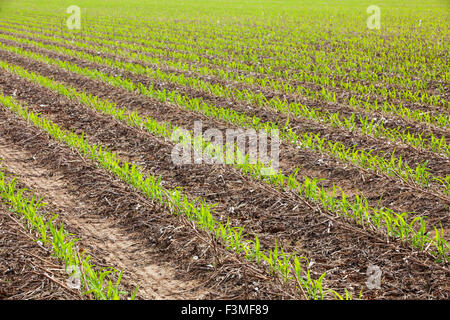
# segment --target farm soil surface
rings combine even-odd
[[[299,179],[309,176],[317,176],[326,180],[321,183],[328,188],[334,184],[342,188],[346,194],[351,197],[355,194],[361,193],[367,198],[372,206],[383,205],[399,212],[414,211],[417,215],[430,217],[430,225],[448,221],[450,200],[432,191],[417,189],[405,184],[401,184],[398,180],[342,163],[321,154],[298,149],[291,145],[281,145],[280,168],[282,172],[288,175],[298,166],[300,167]],[[118,141],[128,142],[130,151],[120,153],[128,160],[133,159],[139,163],[143,159],[147,159],[155,152],[154,147],[151,151],[146,140],[148,135],[143,135],[134,130],[121,125],[120,134],[110,141],[108,136],[99,136],[103,128],[111,126],[110,118],[99,115],[74,102],[57,95],[48,90],[39,87],[17,77],[12,77],[5,73],[0,79],[3,90],[8,94],[15,94],[35,110],[49,116],[53,114],[52,119],[67,128],[67,123],[72,124],[68,128],[77,132],[84,131],[87,124],[98,141],[116,150],[113,141]],[[168,104],[162,104],[113,87],[56,69],[53,69],[46,65],[24,59],[15,55],[6,55],[5,59],[63,83],[68,83],[81,91],[89,92],[100,97],[117,103],[119,107],[124,107],[137,111],[144,116],[150,116],[188,128],[193,127],[193,122],[200,117],[187,111],[182,113],[175,106]],[[204,131],[210,127],[218,128],[224,131],[227,125],[207,118],[202,118]],[[137,141],[123,138],[124,130],[141,136]],[[164,141],[165,152],[171,152],[171,145]],[[66,114],[67,121],[61,121],[60,114]],[[94,116],[99,124],[90,121]],[[3,58],[3,51],[0,50],[0,57]],[[87,119],[79,123],[77,119]],[[204,169],[206,176],[209,169]],[[163,167],[165,159],[160,163]],[[68,104],[73,107],[67,109]],[[197,165],[192,170],[197,169]]]
[[[64,300],[85,299],[78,292],[71,289],[66,285],[67,275],[62,264],[56,259],[51,254],[48,248],[41,246],[36,240],[33,233],[26,229],[16,214],[8,210],[6,204],[0,203],[0,300]]]
[[[0,157],[4,159],[2,164],[11,172],[28,188],[45,197],[51,211],[58,214],[70,232],[81,238],[80,246],[94,257],[95,264],[101,266],[112,266],[125,271],[123,283],[130,292],[139,284],[138,298],[147,299],[253,298],[280,298],[292,296],[277,283],[272,283],[264,272],[246,264],[224,250],[218,250],[202,232],[194,229],[180,217],[173,216],[163,208],[147,200],[119,181],[115,180],[68,148],[51,140],[43,133],[32,127],[26,127],[26,123],[1,109],[0,114],[1,132]],[[221,261],[217,268],[211,267],[217,261]],[[261,279],[268,280],[261,284]]]
[[[367,279],[366,270],[369,264],[375,264],[381,267],[384,273],[384,289],[363,293],[368,298],[418,298],[445,297],[449,295],[443,281],[448,275],[448,270],[431,261],[430,257],[393,243],[389,244],[375,233],[370,232],[325,214],[319,214],[317,209],[309,207],[307,203],[299,203],[296,198],[252,181],[229,168],[204,166],[175,167],[168,157],[168,144],[149,135],[124,126],[75,104],[70,105],[56,97],[47,102],[43,90],[30,95],[44,100],[35,101],[31,108],[44,104],[40,112],[71,130],[78,131],[82,128],[91,143],[104,142],[121,156],[127,155],[127,159],[139,164],[148,171],[154,171],[163,175],[165,186],[179,185],[192,196],[200,195],[209,201],[219,202],[216,212],[218,217],[229,217],[261,237],[266,245],[273,244],[275,238],[283,240],[286,246],[306,255],[312,262],[311,269],[314,275],[328,271],[326,284],[333,288],[347,288],[359,292]],[[68,185],[78,182],[76,190],[86,186],[84,179],[90,178],[87,194],[91,193],[94,185],[109,196],[98,195],[92,205],[98,211],[104,210],[101,206],[111,201],[118,201],[117,196],[110,188],[114,188],[114,183],[101,184],[105,178],[86,176],[86,169],[80,171],[68,163],[64,171],[59,161],[68,154],[61,148],[47,148],[47,152],[40,139],[52,144],[44,135],[31,128],[22,131],[16,130],[21,121],[11,118],[2,127],[2,136],[9,137],[9,143],[22,145],[31,152],[39,152],[39,158],[54,170],[61,171],[67,176]],[[124,207],[134,211],[137,204],[135,198],[113,202],[108,208]],[[140,215],[135,222],[143,229],[158,229],[154,222],[150,225],[144,223],[146,215]],[[273,295],[274,288],[264,290],[258,289],[257,297]],[[235,290],[243,289],[237,296],[242,296],[249,288],[241,283]],[[245,273],[245,277],[257,279],[260,274]],[[140,230],[136,237],[141,237],[147,232]],[[131,213],[124,209],[122,216],[127,216]],[[212,252],[211,245],[203,250]],[[186,260],[192,261],[192,252]],[[132,200],[134,205],[125,206]],[[200,275],[191,269],[191,274]],[[28,95],[24,94],[17,98],[24,98]],[[289,292],[284,290],[284,297]],[[180,248],[185,251],[180,242]],[[38,166],[33,162],[32,167]]]
[[[360,135],[356,132],[350,132],[340,128],[333,128],[309,120],[292,118],[289,118],[289,125],[296,133],[311,132],[315,134],[320,133],[321,136],[329,140],[342,142],[348,148],[356,146],[361,149],[368,151],[372,150],[374,154],[380,153],[390,155],[395,150],[397,157],[402,156],[403,159],[408,159],[408,163],[411,167],[416,166],[427,160],[431,173],[443,176],[447,173],[450,160],[443,156],[433,152],[425,150],[418,150],[408,145],[392,142],[388,140],[379,138],[376,139],[366,135]],[[47,50],[2,39],[0,39],[1,42],[19,47],[57,59],[64,61],[69,61],[80,66],[102,71],[112,75],[119,75],[132,81],[136,84],[140,83],[147,87],[152,86],[157,89],[176,90],[181,94],[193,98],[201,98],[208,102],[244,113],[250,116],[256,116],[260,118],[264,121],[271,121],[283,128],[289,116],[263,108],[256,107],[243,103],[211,95],[201,91],[168,83],[161,83],[143,76],[120,70],[68,56]]]

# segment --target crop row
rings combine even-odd
[[[254,76],[258,73],[262,75],[252,81],[257,80],[267,85],[264,79],[270,78],[278,84],[278,89],[292,90],[292,83],[295,83],[296,91],[301,92],[308,89],[298,84],[304,82],[313,84],[331,93],[334,92],[324,87],[339,88],[347,90],[352,90],[354,94],[358,93],[363,96],[367,96],[368,93],[375,93],[389,99],[400,99],[404,98],[408,101],[415,102],[447,105],[448,103],[437,96],[429,95],[423,91],[425,89],[411,91],[411,84],[399,90],[397,86],[388,85],[384,83],[380,88],[379,82],[367,83],[356,82],[351,75],[352,71],[346,71],[344,75],[338,77],[336,69],[339,70],[340,66],[333,67],[322,74],[317,74],[310,70],[280,71],[254,69],[250,69],[223,58],[215,59],[212,64],[209,57],[202,57],[201,54],[205,50],[199,50],[199,55],[181,50],[157,45],[158,39],[153,39],[146,44],[148,45],[137,44],[129,39],[129,42],[118,42],[117,39],[107,39],[99,38],[91,34],[87,34],[83,33],[81,37],[83,42],[90,41],[94,43],[106,43],[113,44],[114,47],[121,47],[131,49],[138,53],[145,52],[150,53],[166,60],[170,57],[180,64],[180,59],[187,61],[209,65],[212,72],[218,72],[222,74],[227,74],[227,78],[238,77],[238,71],[250,73]],[[61,34],[68,39],[76,39],[77,33],[70,33],[62,31],[56,31],[56,34]],[[377,100],[376,96],[370,99],[372,104],[391,104],[386,101]],[[314,64],[305,61],[305,65],[320,65],[321,59],[316,56]],[[230,72],[219,70],[215,70],[218,65],[233,70]],[[445,91],[443,85],[441,84],[438,89],[442,95]],[[31,26],[29,28],[37,32],[40,28]],[[368,97],[357,99],[361,102],[365,102]],[[391,79],[394,77],[390,76],[385,78]],[[372,73],[374,74],[380,73],[380,71]],[[259,63],[256,67],[261,68]],[[296,59],[301,59],[302,55]],[[330,79],[330,74],[334,75]],[[403,107],[400,103],[398,107]],[[40,29],[42,34],[42,26]],[[55,35],[55,32],[50,33]]]
[[[188,219],[196,224],[198,228],[208,233],[213,237],[220,241],[227,250],[243,255],[248,261],[266,265],[270,273],[281,276],[285,281],[296,281],[299,286],[299,290],[309,299],[323,299],[328,295],[339,298],[344,298],[331,289],[323,290],[322,283],[326,273],[322,274],[317,280],[312,279],[311,274],[307,266],[309,261],[303,257],[298,257],[294,254],[286,252],[276,244],[273,250],[263,250],[256,235],[252,241],[251,236],[244,233],[244,227],[232,227],[228,220],[225,224],[218,221],[214,216],[214,205],[209,204],[200,198],[190,199],[178,188],[168,190],[161,185],[162,178],[153,175],[146,176],[140,167],[119,159],[116,154],[99,145],[89,143],[84,134],[80,135],[62,129],[57,125],[41,116],[34,113],[18,103],[13,98],[0,95],[0,102],[18,115],[49,134],[53,138],[79,151],[81,155],[92,160],[105,169],[133,187],[147,197],[164,205],[172,214],[183,215]],[[302,265],[306,260],[306,268]],[[347,291],[347,298],[351,297]]]
[[[31,34],[35,37],[64,43],[68,45],[74,45],[93,50],[135,59],[157,65],[161,65],[178,70],[184,70],[208,77],[212,75],[227,81],[236,81],[242,84],[254,86],[255,84],[262,88],[267,88],[291,96],[300,95],[315,100],[319,99],[328,102],[334,102],[338,99],[340,103],[347,104],[356,110],[360,109],[396,114],[406,119],[428,123],[443,127],[448,126],[449,116],[445,114],[436,114],[425,109],[411,109],[402,105],[384,101],[380,102],[368,94],[373,91],[366,86],[355,83],[350,79],[338,81],[339,85],[353,93],[350,98],[336,97],[336,92],[325,87],[329,86],[334,87],[338,84],[324,75],[320,81],[316,75],[312,75],[308,72],[298,72],[288,78],[302,77],[298,81],[312,83],[319,81],[318,85],[313,85],[314,89],[309,85],[301,85],[294,81],[281,81],[276,78],[261,77],[249,76],[232,71],[222,70],[210,65],[202,66],[185,63],[178,59],[171,61],[165,56],[182,55],[181,53],[171,51],[162,53],[153,47],[137,47],[133,44],[125,44],[107,40],[100,40],[101,46],[89,45],[88,39],[92,36],[84,35],[81,42],[75,41],[73,37],[58,40],[55,36],[50,36]],[[382,91],[382,95],[392,95],[397,89],[390,89],[385,87],[377,88],[371,85],[372,89]],[[413,98],[422,103],[426,103],[426,99],[419,97],[416,91]],[[263,101],[264,96],[261,92],[253,101]],[[215,92],[221,92],[216,85],[209,84]],[[358,90],[351,90],[354,85]],[[360,96],[354,93],[360,91]],[[249,93],[244,88],[244,93]],[[408,90],[408,95],[412,93]]]
[[[194,30],[185,30],[186,24],[179,30],[176,24],[152,25],[138,23],[133,26],[134,31],[139,30],[143,32],[129,32],[129,22],[126,26],[118,25],[111,25],[112,21],[108,20],[104,23],[98,18],[89,23],[84,25],[82,34],[113,34],[115,39],[131,40],[132,43],[140,43],[153,47],[163,39],[165,43],[159,47],[168,47],[172,50],[183,50],[187,53],[194,52],[200,54],[206,50],[208,56],[215,55],[217,60],[228,60],[232,59],[234,64],[239,64],[242,68],[257,67],[262,70],[272,71],[281,65],[281,71],[291,67],[293,76],[300,71],[304,71],[318,75],[328,75],[330,70],[342,76],[350,75],[374,82],[378,82],[381,72],[383,81],[396,82],[402,82],[405,88],[416,86],[420,89],[425,88],[422,81],[416,82],[405,75],[416,75],[423,79],[424,75],[413,72],[414,68],[421,67],[423,73],[432,71],[431,65],[446,67],[438,61],[442,59],[437,49],[435,55],[430,55],[430,50],[425,48],[429,44],[416,41],[409,42],[409,46],[414,45],[420,47],[402,52],[405,48],[404,44],[393,47],[395,42],[388,47],[383,45],[384,39],[370,38],[344,39],[337,33],[332,37],[325,39],[318,38],[316,33],[305,32],[304,34],[286,33],[283,38],[284,42],[273,47],[266,41],[262,46],[258,36],[245,37],[240,31],[238,38],[236,32],[230,31],[231,38],[226,37],[228,31],[225,24],[217,25],[195,26]],[[326,41],[327,52],[333,50],[333,59],[319,45]],[[426,52],[426,60],[424,55],[409,55],[411,50],[416,52],[421,51]],[[390,74],[401,72],[398,76],[385,76],[385,70]],[[361,50],[360,46],[371,47],[367,50]],[[373,52],[376,47],[377,56]],[[167,33],[167,28],[173,31]],[[432,73],[430,78],[436,78]],[[365,57],[371,56],[370,61]],[[405,77],[409,81],[405,83]],[[152,32],[148,33],[149,28]]]
[[[259,161],[253,164],[247,155],[243,155],[237,148],[226,146],[226,150],[237,150],[231,154],[224,151],[218,154],[227,154],[226,164],[232,165],[238,169],[251,176],[283,190],[288,190],[300,197],[318,204],[325,210],[353,220],[359,224],[374,230],[384,230],[383,233],[388,237],[398,238],[402,241],[422,250],[431,245],[435,248],[434,254],[444,260],[448,259],[447,255],[448,245],[442,237],[442,233],[435,228],[436,238],[432,239],[425,233],[427,229],[425,220],[420,216],[410,220],[407,213],[400,214],[385,208],[377,209],[369,207],[367,199],[358,195],[352,203],[341,189],[340,199],[336,197],[336,185],[329,190],[318,186],[318,180],[306,177],[302,183],[296,178],[299,168],[289,176],[274,172],[269,177],[265,174],[271,167],[266,167]],[[113,103],[84,92],[80,93],[76,89],[56,82],[51,79],[23,69],[23,68],[0,61],[0,66],[5,70],[52,90],[61,95],[82,103],[86,106],[105,114],[113,116],[116,120],[121,121],[133,127],[144,129],[154,135],[167,139],[173,139],[175,132],[183,131],[184,143],[190,144],[196,150],[208,156],[217,155],[217,147],[199,137],[193,137],[193,133],[166,122],[160,123],[155,119],[148,117],[144,118],[137,113],[129,111],[125,108],[120,109]]]
[[[438,138],[433,133],[429,133],[427,137],[423,137],[424,133],[417,135],[412,134],[406,129],[402,130],[398,127],[394,129],[386,128],[383,123],[367,115],[364,117],[360,115],[356,118],[354,113],[351,117],[343,117],[337,112],[321,111],[317,108],[311,108],[303,104],[295,102],[290,103],[286,100],[281,100],[277,97],[267,99],[265,95],[261,93],[255,93],[246,89],[239,90],[230,86],[226,86],[219,84],[215,84],[196,78],[162,71],[156,66],[148,67],[140,64],[123,61],[117,61],[117,58],[109,58],[69,49],[60,46],[43,44],[35,41],[26,39],[22,40],[15,39],[17,41],[68,55],[77,57],[85,60],[118,68],[137,74],[146,76],[157,80],[180,85],[185,87],[197,89],[207,93],[211,93],[219,97],[225,97],[231,100],[235,99],[246,102],[254,103],[260,107],[265,106],[285,114],[292,114],[297,117],[305,118],[313,121],[327,124],[333,127],[338,127],[353,131],[358,128],[361,133],[376,137],[383,137],[393,141],[401,141],[412,146],[417,148],[428,149],[435,152],[450,155],[450,148],[447,144],[444,136]],[[102,47],[90,46],[84,45],[95,52],[104,48]],[[12,36],[1,35],[1,37],[11,40]],[[68,40],[63,43],[70,44]],[[441,118],[446,118],[442,114]]]
[[[153,98],[163,102],[169,102],[174,103],[188,110],[200,113],[245,128],[252,128],[256,130],[263,130],[269,134],[273,130],[280,130],[280,135],[284,140],[303,148],[328,154],[341,161],[350,162],[357,166],[375,171],[381,171],[390,176],[399,178],[410,184],[416,184],[423,187],[428,187],[437,182],[441,184],[443,189],[440,191],[445,194],[449,194],[450,176],[440,177],[430,174],[425,162],[413,169],[401,157],[397,158],[393,152],[390,157],[374,155],[370,152],[354,148],[347,148],[341,143],[327,140],[318,134],[307,133],[299,134],[293,132],[291,128],[280,128],[272,122],[265,122],[255,116],[251,117],[234,110],[215,106],[207,103],[198,98],[193,99],[179,94],[175,91],[158,90],[153,87],[146,87],[141,84],[136,84],[119,76],[107,74],[98,70],[80,67],[70,62],[51,58],[40,54],[13,47],[0,44],[1,48],[35,60],[44,62],[75,73],[86,76],[94,80],[104,81],[116,87],[123,88],[132,92],[137,92],[147,97]]]

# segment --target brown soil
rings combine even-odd
[[[448,292],[440,284],[448,275],[448,271],[431,261],[428,256],[394,243],[388,244],[377,235],[352,224],[318,212],[289,194],[283,194],[264,185],[258,184],[226,167],[186,166],[178,168],[172,165],[167,152],[167,145],[157,139],[121,125],[109,119],[72,104],[68,109],[67,100],[60,104],[55,98],[49,107],[45,105],[46,117],[54,118],[65,127],[75,131],[80,131],[81,125],[91,143],[105,142],[115,151],[145,168],[163,175],[165,186],[170,187],[176,184],[192,195],[201,195],[209,201],[219,202],[216,212],[217,216],[230,217],[249,231],[257,233],[263,240],[264,245],[274,244],[275,237],[283,242],[284,246],[295,250],[309,257],[314,263],[311,270],[316,275],[328,270],[327,285],[335,289],[352,288],[357,292],[363,287],[367,277],[365,272],[369,263],[377,264],[382,268],[386,278],[386,288],[381,292],[364,291],[365,296],[376,298],[403,298],[447,296]],[[29,139],[31,151],[44,149],[35,140],[36,133],[27,136],[14,130],[17,125],[15,121],[8,124],[13,127],[6,131],[11,140],[16,142]],[[62,157],[62,151],[51,149],[45,158],[47,162],[56,157]],[[68,173],[72,179],[81,179],[75,176],[79,171],[72,167]],[[42,98],[45,94],[31,95]],[[114,195],[107,198],[114,199]],[[430,276],[423,277],[424,273]]]
[[[385,139],[378,138],[378,139],[341,129],[328,127],[308,120],[298,119],[289,119],[289,123],[294,132],[301,133],[305,132],[320,133],[321,136],[329,140],[342,142],[347,148],[356,147],[367,151],[371,151],[375,154],[386,155],[390,158],[390,154],[395,150],[396,157],[400,156],[404,159],[408,159],[408,163],[412,168],[426,161],[431,173],[440,176],[444,176],[449,173],[449,166],[450,161],[447,157],[439,155],[431,151],[419,150],[407,145],[392,142]],[[76,58],[70,57],[46,50],[7,41],[2,39],[1,41],[36,52],[42,53],[50,57],[74,63],[81,66],[99,70],[111,74],[120,74],[123,78],[127,78],[137,84],[141,83],[147,87],[152,85],[157,89],[176,90],[180,93],[192,98],[201,98],[211,103],[238,111],[246,114],[250,116],[257,116],[264,121],[271,121],[283,128],[288,118],[287,115],[277,113],[269,110],[251,106],[210,95],[193,89],[181,87],[166,83],[159,83],[142,76],[137,75],[122,71],[115,70],[106,66],[88,62]]]
[[[6,205],[0,201],[0,300],[64,300],[85,299],[79,293],[67,287],[66,283],[67,277],[64,267],[60,262],[52,256],[48,248],[42,246],[38,243],[35,235],[24,227],[24,224],[16,214],[8,210]]]
[[[448,219],[448,208],[449,200],[435,195],[432,191],[418,190],[407,185],[399,183],[399,181],[367,170],[362,170],[334,160],[324,155],[297,149],[291,145],[281,145],[281,170],[286,174],[290,174],[295,167],[300,166],[299,178],[306,176],[318,177],[326,179],[322,184],[329,187],[333,184],[340,186],[348,195],[363,193],[374,207],[379,204],[393,209],[399,212],[415,212],[414,216],[430,216],[430,224],[438,223],[444,219]],[[142,115],[154,117],[161,121],[169,121],[174,124],[188,128],[192,128],[195,120],[203,120],[204,131],[210,127],[218,128],[223,131],[227,128],[225,124],[201,116],[195,113],[185,112],[181,115],[177,107],[169,104],[163,104],[119,89],[50,67],[44,64],[36,63],[14,55],[7,55],[0,51],[0,57],[34,71],[71,85],[81,91],[85,91],[117,103],[119,107],[124,107],[137,111]],[[79,110],[75,106],[71,109],[65,106],[75,104],[46,90],[31,85],[27,82],[16,77],[10,81],[6,75],[2,79],[2,86],[7,94],[16,93],[18,97],[33,105],[34,110],[46,114],[55,113],[55,120],[60,119],[61,112],[66,113],[70,110]],[[79,125],[70,128],[78,132],[85,131],[85,125],[93,126],[92,132],[100,133],[104,127],[108,127],[109,120],[99,118],[100,123],[96,124],[91,121],[85,121]],[[135,146],[141,146],[142,151],[134,157],[139,162],[155,151],[145,149],[146,143],[132,142],[122,137],[117,139],[129,141],[131,151],[135,153],[139,151]],[[76,114],[67,115],[69,123],[74,124],[81,118],[91,119],[96,116],[94,112],[85,111],[87,115]],[[104,136],[99,142],[112,146],[108,137]],[[125,151],[124,156],[130,155]]]
[[[80,246],[93,255],[97,265],[123,268],[125,274],[123,282],[130,292],[139,284],[139,298],[152,299],[247,298],[270,298],[291,297],[290,291],[270,281],[260,284],[261,279],[268,279],[264,272],[255,267],[245,265],[235,256],[223,250],[214,250],[214,246],[203,232],[192,229],[188,222],[179,217],[173,216],[163,208],[145,199],[124,184],[114,179],[88,161],[79,157],[77,153],[51,140],[45,135],[1,109],[0,116],[2,136],[0,154],[5,160],[3,164],[23,182],[26,187],[31,188],[41,196],[45,196],[52,212],[57,213],[67,225],[69,231],[82,239]],[[221,261],[217,268],[210,268],[217,261]]]
[[[327,271],[325,287],[335,289],[342,294],[346,288],[356,297],[362,289],[365,299],[448,299],[450,295],[448,263],[439,263],[430,255],[393,240],[388,241],[379,231],[365,229],[353,221],[320,210],[318,205],[299,198],[291,192],[282,192],[262,182],[254,180],[230,167],[215,165],[174,165],[170,157],[173,144],[139,129],[129,127],[50,91],[4,72],[0,72],[0,89],[65,129],[78,133],[83,132],[90,142],[105,146],[119,155],[120,159],[139,165],[146,174],[161,175],[163,187],[169,188],[182,187],[189,198],[202,197],[208,204],[217,204],[214,215],[222,222],[229,218],[232,225],[244,226],[249,235],[258,235],[263,248],[272,248],[277,240],[285,250],[307,257],[314,278]],[[225,250],[222,245],[181,216],[171,215],[169,209],[148,199],[75,151],[50,138],[44,133],[0,106],[0,155],[7,170],[19,178],[20,183],[46,199],[50,211],[59,214],[60,222],[64,222],[70,232],[81,238],[80,246],[92,255],[97,266],[111,266],[125,270],[123,285],[129,291],[140,286],[138,299],[298,299],[304,296],[290,283],[282,283],[279,278],[269,274],[264,266],[248,262],[242,257]],[[398,211],[414,211],[413,216],[430,216],[430,224],[442,223],[448,232],[450,200],[432,188],[427,190],[403,184],[399,180],[332,160],[328,156],[297,149],[292,144],[283,144],[281,149],[281,168],[287,174],[300,165],[299,179],[309,176],[326,178],[322,185],[339,184],[351,197],[362,192],[373,205],[380,204]],[[146,116],[191,129],[194,121],[202,119],[204,130],[213,127],[222,130],[229,128],[228,124],[160,102],[0,50],[0,58],[115,103]],[[434,174],[448,174],[449,160],[430,152],[420,152],[408,146],[388,145],[381,139],[374,139],[305,121],[289,119],[295,130],[319,133],[330,139],[381,152],[389,152],[397,147],[397,153],[413,164],[428,160]],[[190,97],[200,97],[214,103],[282,124],[286,121],[286,117],[266,109],[255,108],[188,89],[151,81],[147,78],[126,73],[122,74],[136,83],[151,84],[158,88],[174,89]],[[109,73],[117,73],[117,70],[27,46],[21,47]],[[382,290],[371,290],[366,287],[368,265],[378,265],[382,271]],[[18,297],[32,297],[33,288],[25,287]],[[56,298],[66,298],[64,289],[55,289]],[[22,287],[19,279],[11,286],[15,289]]]

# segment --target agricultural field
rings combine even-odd
[[[449,38],[450,4],[447,0],[321,1],[246,1],[66,0],[0,1],[0,299],[28,299],[263,300],[450,299],[450,89]]]

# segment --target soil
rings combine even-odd
[[[0,202],[0,300],[71,300],[86,299],[76,291],[68,287],[66,283],[67,277],[64,267],[60,262],[52,256],[48,248],[41,246],[36,240],[35,235],[24,227],[24,222],[14,213],[9,211],[6,205]]]
[[[257,235],[263,248],[272,249],[277,242],[286,251],[307,257],[313,279],[326,272],[324,286],[336,290],[342,295],[347,288],[356,298],[362,289],[364,299],[450,299],[448,263],[438,263],[433,256],[392,239],[388,240],[380,231],[362,227],[351,220],[320,209],[318,204],[300,198],[292,192],[282,191],[252,178],[229,166],[208,164],[175,165],[170,157],[173,143],[137,128],[130,127],[83,105],[1,70],[0,75],[0,91],[67,130],[84,135],[91,144],[99,144],[116,153],[122,161],[137,164],[146,175],[154,174],[162,177],[162,185],[168,189],[180,187],[191,200],[199,196],[211,205],[216,204],[214,215],[218,220],[245,227],[246,237]],[[51,138],[40,130],[1,106],[0,111],[0,152],[1,164],[11,177],[17,177],[20,185],[45,198],[48,212],[56,213],[69,231],[81,239],[78,245],[92,256],[93,263],[98,266],[110,266],[124,270],[123,287],[130,292],[139,286],[137,299],[300,299],[305,298],[292,282],[284,283],[280,278],[269,273],[265,265],[247,261],[244,257],[226,250],[223,245],[182,217],[173,215],[168,208],[145,197],[134,189],[74,150]],[[430,225],[443,225],[448,239],[450,199],[433,186],[427,189],[407,184],[398,179],[334,160],[330,156],[299,149],[287,142],[281,145],[281,171],[287,175],[299,166],[299,181],[309,176],[323,178],[322,186],[339,185],[352,200],[358,193],[367,197],[371,206],[381,205],[399,212],[413,211],[409,217],[426,216]],[[64,287],[65,279],[64,268],[25,231],[10,233],[20,227],[3,203],[0,212],[0,272],[15,275],[0,281],[0,298],[21,299],[85,299],[80,294]],[[163,103],[1,50],[0,59],[46,76],[139,113],[189,129],[199,120],[203,120],[203,129],[216,128],[223,131],[235,126],[181,109],[173,104]],[[428,159],[432,173],[445,176],[449,171],[449,158],[430,152],[419,152],[410,146],[388,143],[382,139],[376,139],[298,119],[290,119],[290,125],[298,132],[308,131],[345,144],[383,153],[394,151],[413,165]],[[123,76],[137,83],[178,91],[188,97],[200,97],[210,102],[283,125],[287,117],[273,111],[219,98],[191,89],[158,82],[144,77],[122,72]],[[1,40],[46,55],[116,75],[118,70],[51,52]],[[367,287],[368,269],[372,264],[382,269],[382,288],[373,290]],[[332,105],[320,106],[333,111]]]
[[[195,196],[202,195],[207,201],[220,203],[215,211],[218,218],[231,218],[232,222],[245,227],[248,232],[257,234],[262,240],[263,247],[272,245],[277,238],[287,250],[293,250],[308,257],[314,263],[310,269],[315,276],[327,271],[326,285],[342,290],[346,288],[359,292],[361,288],[366,297],[381,298],[441,297],[449,295],[442,286],[443,281],[448,275],[448,270],[443,269],[428,256],[394,242],[389,243],[377,233],[364,230],[360,227],[320,212],[295,198],[291,194],[283,193],[243,176],[227,167],[210,167],[206,165],[193,165],[176,168],[168,159],[167,146],[155,138],[124,126],[94,112],[82,115],[90,110],[65,105],[64,112],[55,100],[51,108],[47,108],[46,117],[59,110],[58,119],[66,128],[76,131],[77,125],[83,125],[85,135],[91,142],[110,141],[109,146],[120,155],[128,155],[128,160],[138,163],[146,170],[162,174],[164,185],[169,188],[176,184],[183,187],[185,193]],[[51,168],[50,174],[62,170],[68,177],[67,186],[77,184],[69,189],[76,193],[77,200],[81,200],[80,188],[87,188],[88,199],[96,209],[95,215],[102,214],[102,210],[125,216],[130,215],[138,205],[134,197],[130,206],[124,198],[119,198],[109,175],[107,183],[102,183],[101,177],[88,172],[87,168],[77,168],[69,161],[64,168],[60,161],[68,162],[66,154],[70,151],[62,147],[56,149],[56,144],[32,127],[20,130],[25,124],[3,112],[2,137],[6,138],[5,145],[13,143],[27,149],[32,153],[39,153],[38,159]],[[366,270],[369,264],[377,264],[385,273],[386,287],[383,292],[370,292],[363,286],[367,279]],[[142,228],[136,236],[140,239],[146,228],[155,229],[155,223],[143,223],[145,215],[140,214],[136,222]],[[104,192],[108,195],[92,196],[94,187],[97,192]],[[416,280],[424,272],[431,275],[425,279]],[[197,251],[188,258],[201,255]],[[191,278],[196,272],[189,268]],[[257,298],[264,292],[259,288]],[[137,140],[145,136],[146,142]],[[32,168],[37,167],[37,163],[31,163]],[[84,163],[84,159],[78,159],[78,163]],[[172,216],[165,213],[166,220]],[[90,184],[83,181],[90,178]],[[108,204],[108,210],[101,207]],[[32,95],[43,98],[42,94]],[[131,224],[127,223],[127,233]],[[75,115],[68,121],[70,114]],[[214,263],[210,259],[208,265]],[[48,141],[46,145],[41,140]]]

